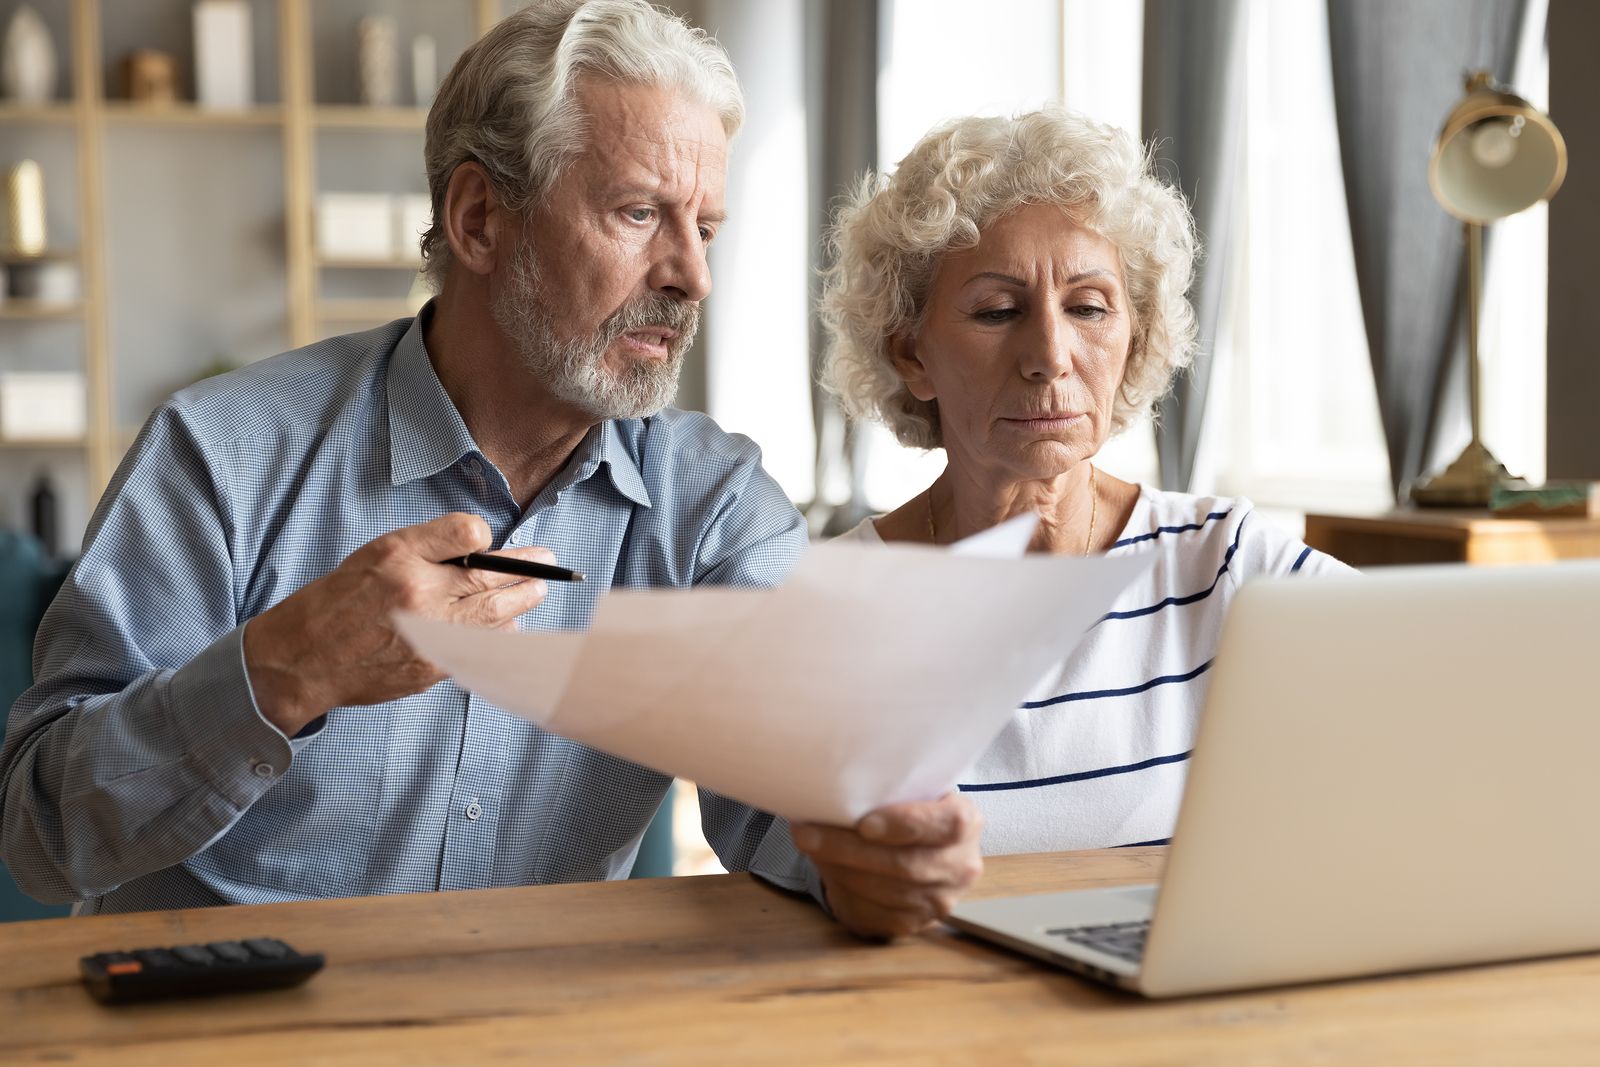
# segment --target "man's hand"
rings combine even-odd
[[[547,593],[544,581],[440,564],[444,561],[490,547],[492,534],[482,517],[455,512],[432,521],[384,534],[357,550],[330,573],[310,583],[247,624],[244,634],[244,654],[248,676],[262,714],[289,737],[334,707],[378,703],[426,690],[444,677],[433,664],[417,656],[394,629],[391,617],[395,610],[489,628],[512,629],[518,616],[534,608]],[[555,559],[547,548],[508,548],[501,555],[550,563]]]
[[[845,927],[859,936],[884,939],[920,932],[949,915],[960,894],[975,882],[983,871],[979,842],[982,819],[972,802],[954,791],[937,801],[890,805],[867,814],[854,829],[807,824],[793,826],[795,846],[811,858],[821,876],[831,910]]]

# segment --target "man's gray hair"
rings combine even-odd
[[[435,290],[441,288],[452,256],[441,223],[445,193],[455,168],[472,160],[482,165],[502,206],[525,214],[558,178],[564,165],[583,148],[588,129],[577,96],[578,83],[584,74],[630,84],[670,86],[686,91],[716,110],[730,139],[744,120],[744,104],[735,73],[726,53],[713,39],[681,18],[643,0],[541,0],[502,20],[462,54],[442,83],[426,123],[425,161],[433,212],[432,224],[420,242],[425,274]]]

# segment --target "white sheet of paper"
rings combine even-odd
[[[833,542],[810,550],[779,589],[615,590],[600,601],[588,632],[490,632],[411,616],[396,618],[401,632],[417,651],[487,700],[558,734],[701,785],[792,820],[848,825],[883,804],[936,798],[949,790],[1000,730],[1048,667],[1066,656],[1152,557],[1148,554],[1090,558],[1023,555],[1034,522],[1029,518],[1007,523],[948,550],[910,545]]]

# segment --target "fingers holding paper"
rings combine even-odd
[[[248,623],[244,635],[244,656],[251,686],[262,714],[289,736],[334,707],[377,703],[427,689],[445,676],[436,665],[418,654],[394,631],[393,616],[398,611],[485,628],[514,629],[517,617],[535,608],[547,592],[544,581],[446,565],[446,561],[491,547],[491,532],[480,516],[456,513],[383,535],[356,550],[331,572],[309,583]],[[539,562],[554,562],[554,556],[545,548],[508,548],[499,554]]]
[[[983,872],[980,848],[981,817],[972,802],[954,791],[935,801],[886,806],[866,815],[854,828],[802,824],[792,828],[796,846],[812,860],[821,877],[830,907],[843,926],[862,937],[887,938],[920,932],[947,916],[960,896]]]

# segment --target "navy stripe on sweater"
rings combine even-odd
[[[1209,669],[1213,661],[1208,660],[1193,670],[1184,674],[1160,676],[1135,686],[1121,689],[1110,689],[1069,693],[1041,700],[1024,702],[1020,707],[1024,709],[1037,709],[1071,701],[1129,696],[1141,694],[1161,685],[1183,683],[1191,680],[1199,676]]]
[[[1153,605],[1126,611],[1108,613],[1099,621],[1130,619],[1151,615],[1169,606],[1179,606],[1191,604],[1205,599],[1213,593],[1223,577],[1227,572],[1240,543],[1244,522],[1249,516],[1242,518],[1234,539],[1225,553],[1224,559],[1210,586],[1201,591],[1183,596],[1168,597]]]
[[[1158,527],[1155,531],[1118,540],[1110,547],[1114,549],[1157,538],[1163,534],[1174,534],[1195,531],[1201,529],[1211,521],[1224,518],[1231,514],[1232,508],[1225,511],[1209,513],[1201,522],[1176,526]]]
[[[1014,790],[1070,783],[1135,772],[1189,760],[1193,749],[1182,753],[1157,757],[1133,764],[1098,769],[1024,781],[975,784],[961,784],[957,787],[964,792],[985,792]]]

